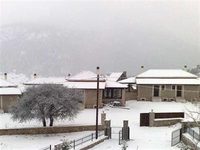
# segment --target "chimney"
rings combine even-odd
[[[68,80],[70,78],[71,74],[69,72],[68,76]]]
[[[33,78],[36,79],[37,78],[37,74],[35,73],[34,72]]]
[[[7,73],[4,73],[4,79],[7,80]]]

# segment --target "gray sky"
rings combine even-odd
[[[67,33],[74,30],[75,34],[82,34],[81,43],[77,38],[77,45],[81,46],[70,47],[70,49],[76,49],[76,54],[80,56],[75,58],[80,60],[74,61],[72,56],[68,61],[72,60],[69,65],[76,66],[74,71],[72,66],[68,71],[75,72],[85,69],[93,70],[95,66],[100,65],[102,69],[106,72],[127,70],[131,74],[135,74],[141,71],[139,66],[144,65],[146,69],[151,68],[181,68],[186,64],[190,67],[200,64],[200,0],[142,0],[129,1],[125,0],[121,1],[107,0],[84,0],[80,1],[72,0],[67,0],[63,1],[57,0],[0,0],[0,8],[1,12],[0,17],[0,25],[5,27],[11,24],[33,24],[39,26],[46,26],[56,28]],[[62,52],[60,55],[66,55],[69,50],[66,44],[66,52]]]

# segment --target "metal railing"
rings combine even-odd
[[[77,146],[81,145],[89,141],[91,141],[95,140],[95,133],[91,133],[91,134],[79,139],[74,140],[69,142],[70,148],[75,150]],[[62,150],[63,144],[64,143],[61,143],[54,146],[55,150]],[[99,131],[98,133],[98,137],[100,137],[104,135],[104,131]]]
[[[200,134],[196,132],[196,131],[191,128],[187,128],[187,133],[189,134],[195,139],[199,141],[200,141]]]

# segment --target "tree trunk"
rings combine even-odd
[[[42,118],[43,126],[44,127],[46,127],[46,122],[45,118]]]
[[[49,126],[53,126],[53,122],[54,120],[52,116],[50,116],[50,122]]]

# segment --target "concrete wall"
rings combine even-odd
[[[33,135],[31,134],[46,134],[63,133],[77,132],[86,131],[93,131],[97,128],[96,127],[95,125],[87,125],[83,126],[64,126],[48,127],[31,128],[25,128],[9,129],[0,129],[0,135],[16,135],[29,134]],[[103,130],[103,126],[101,125],[99,125],[99,130]]]
[[[138,98],[136,99],[141,100],[143,98],[144,98],[148,101],[151,101],[152,99],[152,85],[137,85],[138,94]]]
[[[179,117],[178,119],[177,113],[174,113],[172,112],[168,114],[156,113],[152,111],[152,112],[149,113],[149,126],[153,127],[168,126],[173,125],[179,122],[182,122],[183,118],[181,116],[181,118]],[[158,115],[163,115],[158,118],[156,118],[156,116],[158,117]],[[166,118],[162,118],[165,117],[166,114]]]
[[[170,119],[166,120],[164,119],[162,120],[154,120],[153,126],[156,127],[164,126],[168,126],[172,125],[177,124],[177,123],[182,121],[182,119]]]
[[[200,101],[200,86],[185,85],[184,88],[184,96],[185,100],[190,101]]]
[[[97,96],[97,90],[84,90],[85,97],[84,102],[85,108],[94,108],[92,107],[96,106]],[[103,103],[102,105],[103,90],[99,90],[99,106],[102,107]]]
[[[129,89],[126,89],[125,96],[126,101],[131,100],[136,100],[137,98],[137,90],[129,91],[127,90]]]
[[[0,96],[0,102],[2,98],[2,106],[1,105],[1,101],[0,104],[0,109],[3,108],[4,113],[5,112],[8,112],[10,107],[16,104],[17,103],[17,99],[20,97],[16,95],[2,95],[4,96]]]

